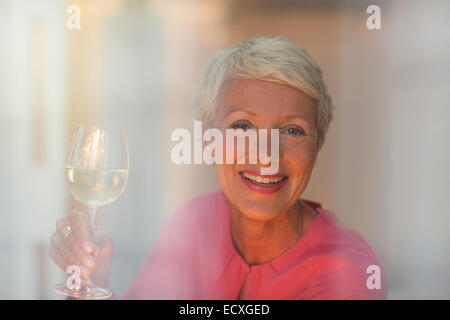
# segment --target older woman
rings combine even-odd
[[[381,270],[375,254],[360,235],[339,225],[331,212],[323,209],[320,204],[299,198],[306,187],[332,118],[332,105],[318,65],[303,49],[284,38],[259,38],[245,41],[214,55],[206,66],[199,80],[193,103],[199,108],[204,125],[211,128],[250,129],[279,129],[279,154],[278,173],[268,177],[260,174],[261,164],[216,164],[217,176],[222,190],[200,195],[190,200],[168,219],[141,271],[122,298],[132,299],[374,299],[386,297],[386,285],[383,273],[374,276],[380,279],[369,279],[372,275],[367,270]],[[108,286],[112,252],[112,241],[107,241],[97,249],[89,238],[87,214],[73,211],[66,218],[58,221],[50,253],[57,264],[63,268],[71,264],[81,265],[83,273],[91,275],[91,279],[99,285]],[[60,232],[69,224],[74,233],[65,239]]]

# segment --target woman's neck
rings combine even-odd
[[[234,244],[238,252],[249,265],[256,265],[265,263],[275,259],[294,245],[308,227],[314,216],[314,212],[299,200],[286,212],[278,215],[273,219],[266,221],[257,220],[249,218],[230,205],[231,221],[231,233]]]

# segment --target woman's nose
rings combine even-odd
[[[280,157],[279,129],[260,129],[258,133],[258,164],[261,168],[261,174],[274,174],[278,172]]]

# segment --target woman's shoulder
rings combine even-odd
[[[311,233],[309,239],[310,249],[319,253],[333,255],[338,255],[344,257],[349,257],[353,255],[360,256],[367,256],[368,259],[376,260],[376,256],[373,250],[360,233],[345,226],[339,222],[335,214],[331,211],[322,208],[320,204],[316,203],[317,205],[316,209],[317,215],[314,222],[311,226]]]
[[[317,202],[315,209],[318,213],[313,224],[312,223],[308,238],[307,261],[315,271],[316,277],[316,285],[323,284],[327,284],[327,293],[340,289],[347,296],[366,298],[385,298],[387,294],[386,287],[386,281],[381,264],[374,251],[362,236],[356,231],[348,228],[341,224],[334,213],[328,210],[323,209]],[[377,290],[371,290],[368,286],[367,282],[374,270],[379,271],[379,276],[380,288]]]

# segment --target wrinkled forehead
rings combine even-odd
[[[256,79],[230,79],[224,85],[218,97],[215,115],[216,120],[222,120],[228,117],[232,114],[248,114],[255,118],[271,119],[275,119],[298,116],[312,122],[316,123],[317,111],[316,101],[301,91],[291,86],[274,82]]]

